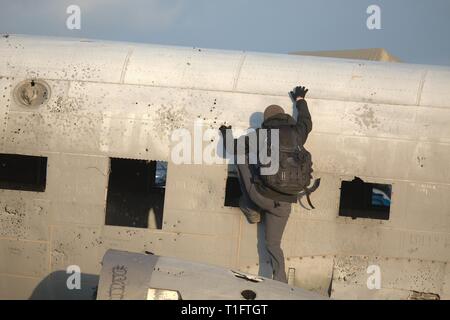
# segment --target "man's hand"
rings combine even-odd
[[[219,128],[219,130],[222,134],[223,135],[225,134],[226,130],[230,129],[232,128],[230,124],[230,126],[221,125]]]
[[[294,90],[290,92],[291,95],[294,100],[297,101],[301,99],[304,99],[306,94],[309,91],[303,86],[297,86]]]

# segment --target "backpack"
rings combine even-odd
[[[279,129],[279,169],[274,175],[264,175],[260,174],[259,178],[264,186],[276,192],[267,193],[269,197],[276,201],[281,199],[275,194],[294,196],[296,200],[306,194],[310,206],[314,208],[309,198],[309,194],[315,191],[318,187],[320,183],[320,179],[316,180],[313,187],[308,188],[312,179],[313,165],[311,153],[303,147],[303,143],[295,125],[295,120],[291,117],[282,121],[270,118],[268,122],[263,123],[263,129]],[[271,154],[270,132],[268,134],[268,155]],[[260,168],[269,167],[270,163],[266,165],[260,165]]]

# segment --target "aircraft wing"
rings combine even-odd
[[[114,250],[108,250],[103,259],[97,296],[98,300],[201,300],[277,300],[281,299],[310,300],[327,299],[327,297],[266,278],[249,275],[219,267],[149,254],[143,254]]]

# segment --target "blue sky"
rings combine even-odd
[[[0,32],[77,37],[212,48],[283,53],[301,50],[329,50],[382,47],[406,62],[431,64],[450,65],[450,0],[270,0],[98,0],[0,0]],[[66,8],[73,3],[81,8],[81,30],[67,30],[66,25]],[[367,7],[373,4],[381,7],[381,30],[370,30],[366,27]]]

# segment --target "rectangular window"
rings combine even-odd
[[[392,185],[388,184],[367,183],[355,176],[355,179],[351,181],[342,181],[341,188],[340,197],[339,216],[343,216],[352,217],[353,219],[360,218],[364,218],[385,220],[389,220],[392,189]]]
[[[226,182],[225,199],[225,201],[224,206],[229,207],[239,207],[239,200],[242,194],[239,181],[238,176],[235,165],[229,165],[228,168],[228,174]]]
[[[44,192],[46,187],[47,163],[47,158],[43,157],[12,154],[0,154],[0,189],[5,189],[27,191]]]
[[[111,163],[108,187],[105,224],[109,225],[142,228],[150,228],[161,229],[162,227],[167,168],[167,162],[111,158]]]

